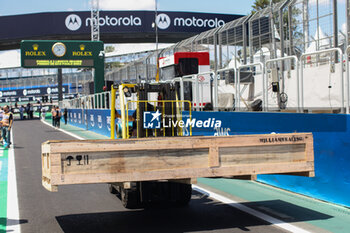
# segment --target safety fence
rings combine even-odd
[[[345,17],[339,17],[345,13],[347,21],[349,20],[348,7],[349,0],[346,3],[346,12],[338,12],[337,8],[345,3],[335,0],[282,0],[263,9],[225,24],[224,26],[204,32],[179,42],[167,48],[152,52],[146,51],[143,57],[139,54],[134,56],[136,60],[121,67],[114,67],[107,63],[105,79],[117,82],[134,82],[141,80],[149,82],[155,79],[157,72],[157,57],[166,57],[178,52],[186,51],[187,52],[206,51],[210,53],[210,68],[215,72],[220,69],[233,67],[237,69],[241,65],[251,64],[260,62],[264,64],[268,60],[288,56],[296,56],[300,59],[302,54],[338,47],[344,52],[348,43],[346,39],[348,33],[338,29],[338,20]],[[21,85],[10,79],[27,77],[25,85],[36,84],[40,83],[45,84],[48,80],[39,76],[52,76],[54,81],[56,71],[47,68],[41,75],[36,75],[33,69],[0,69],[0,87]],[[92,81],[91,71],[73,69],[67,77],[68,81],[83,84]],[[307,64],[315,66],[330,63],[340,62],[336,55],[328,54],[322,54],[318,56],[307,58]],[[285,64],[280,67],[283,71],[287,69],[289,65]],[[84,89],[83,94],[87,94],[88,89]],[[345,31],[349,32],[347,23]],[[110,57],[111,62],[115,61]]]
[[[349,113],[350,96],[348,62],[344,61],[347,65],[343,68],[343,62],[335,63],[329,63],[329,66],[318,66],[308,63],[309,59],[327,54],[331,57],[337,56],[342,58],[343,54],[342,50],[338,48],[331,48],[329,49],[301,54],[299,59],[297,56],[288,56],[266,60],[265,63],[260,62],[229,68],[219,69],[215,72],[207,72],[175,78],[171,80],[159,82],[179,83],[179,93],[178,100],[185,101],[184,86],[186,82],[192,84],[192,106],[195,111],[211,110],[240,111],[292,111],[296,112],[315,111],[313,112],[321,111]],[[61,107],[74,108],[99,109],[110,109],[111,97],[109,92],[101,93],[90,95],[71,100],[66,100],[62,102]],[[205,109],[204,93],[209,92],[211,96],[212,109]],[[210,84],[208,88],[202,81],[204,76],[210,76]],[[251,74],[251,79],[245,79],[242,76],[243,72],[247,72]],[[229,105],[221,103],[231,98],[232,101]],[[350,48],[347,48],[345,57],[349,56]],[[258,102],[262,106],[259,108],[253,107]],[[286,67],[287,64],[289,66],[288,70],[283,71],[282,67]],[[137,96],[133,96],[133,100],[137,100]],[[320,75],[315,75],[318,71]],[[347,74],[344,76],[345,69]]]

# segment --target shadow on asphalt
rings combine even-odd
[[[15,225],[28,223],[28,220],[27,219],[23,219],[17,220],[4,218],[0,217],[0,225],[5,226],[5,225],[9,226],[13,226]],[[1,233],[1,229],[0,231]]]
[[[155,232],[159,233],[170,232],[183,232],[208,231],[230,229],[236,228],[242,231],[250,231],[248,227],[261,226],[266,226],[270,224],[249,215],[239,210],[222,203],[214,201],[205,195],[194,191],[192,195],[192,199],[189,205],[185,207],[167,207],[158,205],[151,208],[136,210],[130,210],[124,209],[123,211],[99,213],[87,213],[59,216],[56,219],[63,231],[68,233],[79,232]],[[295,216],[289,216],[283,215],[274,217],[285,220],[289,222],[298,222],[314,220],[320,220],[332,218],[331,216],[279,200],[271,200],[271,201],[240,203],[248,206],[263,212],[268,212],[268,208],[263,209],[262,206],[277,206],[298,212]],[[279,215],[276,211],[274,214]]]

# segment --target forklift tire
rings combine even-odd
[[[123,206],[128,209],[134,209],[141,208],[141,207],[139,199],[139,194],[138,190],[133,190],[121,188],[121,201]]]
[[[188,205],[191,199],[192,193],[192,185],[190,184],[179,184],[179,194],[177,202],[178,207],[179,206],[184,206]]]
[[[114,186],[112,184],[108,184],[109,192],[112,194],[117,194],[118,193]]]

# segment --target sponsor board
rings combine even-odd
[[[38,38],[47,39],[51,38],[55,35],[57,39],[63,39],[63,34],[66,39],[69,35],[84,35],[85,39],[89,37],[91,32],[91,12],[85,11],[76,12],[55,12],[6,16],[0,17],[0,40],[11,40],[21,38]],[[160,36],[164,33],[189,33],[193,36],[193,33],[200,33],[207,30],[224,25],[226,23],[242,17],[242,15],[226,14],[218,14],[187,12],[172,12],[160,11],[156,18],[156,23],[159,29]],[[121,34],[126,32],[137,35],[141,33],[154,35],[154,11],[101,11],[98,20],[101,33],[108,33]],[[28,55],[45,57],[45,52],[40,47],[36,50],[28,51]],[[36,25],[36,27],[32,27],[28,30],[28,25]],[[56,36],[62,34],[61,38]]]
[[[11,98],[15,98],[33,96],[41,96],[54,94],[58,94],[58,87],[56,86],[50,87],[46,87],[40,86],[42,87],[31,87],[21,88],[10,90],[6,90],[0,91],[0,98],[11,97]],[[69,85],[65,84],[62,87],[62,93],[67,94],[69,89]]]

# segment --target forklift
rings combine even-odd
[[[163,122],[174,122],[182,119],[182,114],[185,109],[189,109],[187,117],[191,117],[191,102],[186,100],[182,101],[176,99],[178,95],[176,85],[172,83],[156,83],[152,84],[144,83],[139,84],[121,84],[116,88],[114,85],[111,90],[111,138],[115,140],[115,132],[116,126],[115,121],[116,117],[121,117],[121,123],[116,129],[120,131],[121,139],[153,137],[175,137],[184,135],[183,128],[166,126]],[[121,200],[124,207],[130,209],[144,208],[150,205],[160,203],[166,203],[172,205],[187,205],[191,199],[193,179],[184,179],[180,180],[165,180],[117,183],[109,184],[109,192],[118,196]],[[155,127],[148,128],[143,124],[146,114],[159,113],[159,124]],[[121,114],[115,111],[115,103],[117,90],[119,90],[119,97]],[[137,100],[128,100],[132,95],[137,97]],[[137,107],[135,109],[129,109],[131,104]],[[189,130],[191,136],[192,129]]]

